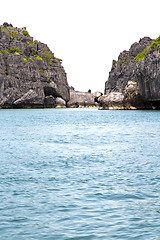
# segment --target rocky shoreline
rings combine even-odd
[[[26,28],[16,28],[11,25],[13,24],[4,23],[0,28],[0,109],[15,108],[50,108],[83,107],[98,106],[97,98],[103,94],[99,92],[91,93],[90,91],[86,92],[75,91],[73,87],[69,87],[67,80],[67,75],[62,65],[62,60],[55,57],[46,44],[45,44],[33,39],[29,34]]]
[[[58,108],[97,107],[101,110],[115,109],[122,110],[129,109],[133,110],[138,109],[160,109],[160,37],[156,39],[152,39],[148,37],[144,37],[130,47],[129,51],[123,51],[119,56],[117,61],[113,60],[112,68],[109,74],[109,77],[105,84],[105,90],[104,94],[100,92],[91,93],[91,90],[85,92],[75,91],[73,87],[69,87],[67,80],[67,75],[62,65],[62,60],[55,57],[46,44],[34,39],[29,34],[26,27],[20,28],[13,27],[12,24],[4,23],[0,28],[0,108]]]

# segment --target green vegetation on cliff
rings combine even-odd
[[[7,53],[8,53],[8,51],[4,49],[2,50],[1,51],[2,54]]]
[[[35,107],[55,107],[56,98],[59,97],[65,100],[65,101],[69,101],[70,96],[69,93],[69,88],[65,71],[61,64],[61,60],[54,58],[54,54],[45,43],[43,43],[31,37],[25,27],[21,28],[16,28],[11,24],[5,23],[2,25],[0,25],[0,76],[1,81],[0,96],[0,108]],[[52,82],[49,80],[52,79]]]
[[[133,59],[136,61],[138,61],[144,58],[146,53],[148,50],[150,46],[151,45],[147,46],[141,53],[137,53],[139,54]]]
[[[25,64],[27,61],[27,59],[26,58],[22,58],[22,60]]]
[[[152,43],[148,46],[140,53],[138,53],[138,55],[133,59],[136,61],[138,61],[144,58],[146,53],[150,47],[151,48],[157,50],[157,49],[160,44],[160,37],[156,38],[158,39],[154,39]]]
[[[52,66],[53,64],[54,63],[50,61],[48,62],[49,66]]]
[[[30,36],[27,30],[26,31],[26,27],[23,27],[22,30],[22,34],[25,36]]]
[[[19,50],[17,47],[13,47],[15,48],[11,48],[9,51],[9,53],[12,53],[13,54],[17,52],[18,54]]]

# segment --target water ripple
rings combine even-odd
[[[0,158],[1,162],[0,175],[0,240],[7,240],[79,240],[110,240],[114,239],[121,240],[160,240],[160,175],[159,171],[160,163],[160,150],[159,146],[160,136],[160,111],[98,111],[94,109],[33,109],[31,110],[0,110],[0,123],[1,149]]]

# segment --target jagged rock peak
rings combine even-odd
[[[135,43],[131,45],[129,51],[123,51],[119,56],[117,61],[113,60],[112,68],[108,79],[105,84],[105,95],[107,95],[107,98],[103,97],[103,106],[106,98],[106,107],[111,105],[116,107],[115,102],[113,100],[114,93],[116,92],[120,93],[119,103],[122,109],[135,108],[145,109],[147,108],[156,109],[160,109],[160,37],[153,39],[146,37],[139,40],[141,41]],[[117,102],[117,94],[116,96],[116,104]]]
[[[69,88],[65,71],[61,63],[63,61],[55,57],[46,44],[34,39],[30,35],[26,28],[26,27],[21,28],[13,27],[13,24],[4,23],[0,28],[0,108],[11,107],[53,107],[57,97],[63,98],[66,102],[69,101],[70,96],[69,92]],[[51,102],[51,98],[53,99]]]

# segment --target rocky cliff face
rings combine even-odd
[[[99,99],[102,109],[138,109],[160,109],[160,37],[154,40],[147,37],[145,37],[138,42],[139,43],[135,43],[130,47],[129,51],[123,51],[119,56],[117,61],[113,60],[112,68],[108,79],[105,84],[105,96],[103,96]]]
[[[11,24],[5,23],[0,27],[0,108],[21,107],[54,107],[56,103],[56,98],[62,98],[65,102],[69,101],[70,96],[69,92],[69,88],[65,71],[61,64],[61,60],[54,57],[54,53],[51,52],[47,45],[38,41],[33,39],[29,34],[25,28],[20,29],[18,28],[14,28]]]

